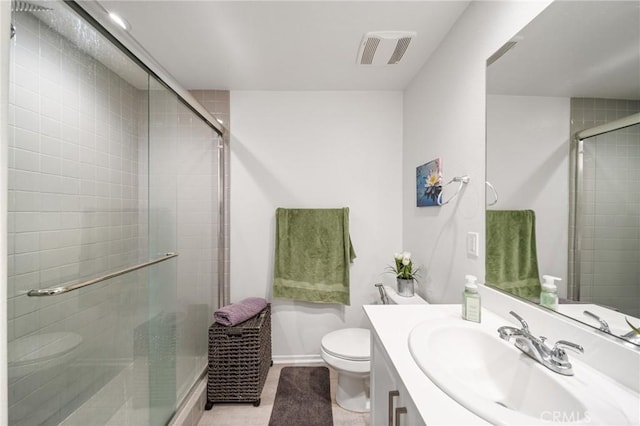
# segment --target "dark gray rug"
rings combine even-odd
[[[327,367],[284,367],[281,371],[274,403],[269,422],[269,426],[292,426],[296,425],[315,426],[333,426],[332,409],[330,391],[330,375]]]

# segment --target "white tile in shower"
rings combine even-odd
[[[28,232],[15,235],[13,241],[14,246],[13,252],[16,254],[21,254],[33,252],[37,252],[40,248],[40,237],[39,233],[35,232]],[[36,274],[32,274],[35,278],[36,278]]]
[[[63,118],[67,121],[63,121],[61,127],[61,139],[68,143],[72,143],[76,145],[80,143],[80,130],[77,125],[77,123],[75,123],[66,116]],[[67,109],[68,115],[78,118],[78,113]]]
[[[39,115],[32,111],[27,109],[15,106],[14,109],[14,124],[16,128],[34,132],[40,132],[40,120]]]
[[[45,72],[43,75],[41,72],[39,79],[39,88],[38,88],[41,98],[45,98],[56,101],[62,102],[62,95],[63,91],[62,87],[51,79],[49,73],[51,72]],[[43,64],[41,60],[41,65]]]
[[[34,92],[40,92],[40,81],[39,77],[37,73],[30,70],[27,66],[23,66],[18,64],[13,64],[16,71],[13,75],[14,84],[19,87],[21,87]]]
[[[10,203],[12,207],[13,211],[20,212],[25,212],[38,211],[41,207],[41,199],[39,194],[33,192],[23,191],[15,191],[12,195]]]
[[[10,150],[13,152],[13,161],[12,165],[15,169],[20,170],[27,171],[38,172],[40,168],[40,156],[37,152],[29,151],[16,148]]]
[[[22,108],[35,113],[39,113],[41,108],[40,103],[40,98],[37,93],[31,90],[19,86],[15,86],[14,94],[14,98],[13,102],[16,107]]]
[[[39,231],[41,226],[40,222],[41,220],[40,214],[35,212],[26,212],[24,213],[15,213],[10,215],[10,224],[9,228],[11,232],[18,233]]]
[[[14,128],[13,144],[15,148],[38,152],[40,145],[40,138],[37,132],[30,131],[22,129]]]
[[[44,96],[40,96],[40,114],[45,117],[49,118],[56,121],[62,121],[62,104],[60,99],[52,99],[48,97]],[[77,124],[73,122],[77,122],[77,116],[75,120],[68,124]]]
[[[40,125],[39,129],[42,134],[49,137],[61,139],[62,135],[62,125],[59,121],[48,117],[40,116]]]

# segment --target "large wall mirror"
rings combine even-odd
[[[557,285],[560,302],[554,310],[640,346],[640,335],[634,333],[628,323],[640,328],[640,123],[640,88],[640,1],[555,1],[487,61],[487,182],[486,283],[535,303],[539,303],[540,283],[543,275],[558,277]]]

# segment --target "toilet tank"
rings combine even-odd
[[[400,296],[396,291],[396,290],[389,286],[384,285],[384,287],[390,305],[391,304],[407,305],[412,304],[430,304],[426,300],[416,294],[414,296],[408,297]]]

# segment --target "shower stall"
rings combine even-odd
[[[573,300],[603,305],[640,318],[640,189],[640,101],[585,98],[572,99],[572,129],[576,135],[574,148],[574,188],[571,206],[572,216],[573,245],[570,255],[571,279],[568,296]]]
[[[221,172],[224,146],[221,125],[162,80],[75,3],[56,1],[31,3],[13,2],[11,18],[8,127],[8,144],[7,303],[8,413],[9,425],[167,424],[195,384],[201,380],[207,365],[207,327],[219,301],[222,209]]]

